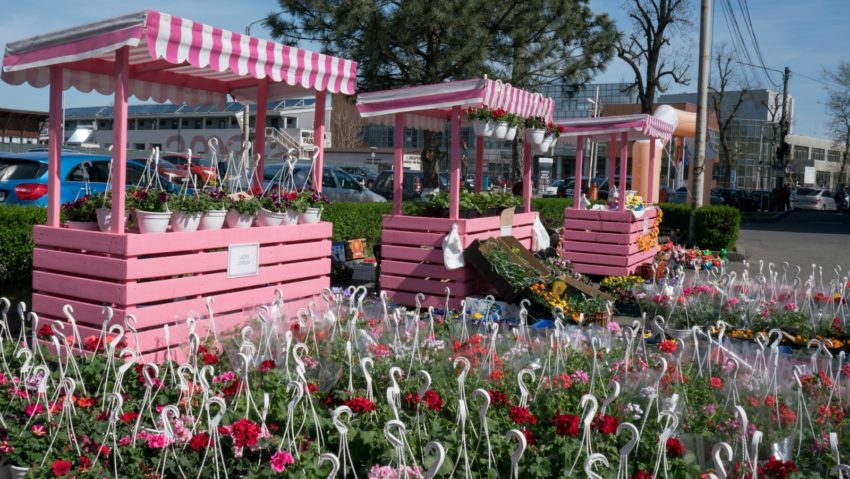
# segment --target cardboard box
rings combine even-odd
[[[516,288],[496,270],[486,257],[493,251],[497,249],[502,250],[513,263],[524,265],[528,270],[530,274],[545,279],[551,275],[551,271],[543,264],[513,236],[504,236],[483,241],[476,240],[465,250],[464,254],[466,262],[474,267],[502,297],[505,301],[512,302],[516,300],[524,293],[523,289]]]

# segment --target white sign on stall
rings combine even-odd
[[[251,276],[257,276],[259,267],[259,243],[247,243],[245,244],[232,244],[228,246],[228,261],[227,278],[235,278]]]

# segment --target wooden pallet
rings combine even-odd
[[[304,304],[329,285],[332,224],[324,222],[317,224],[187,232],[147,235],[130,233],[120,234],[35,226],[33,236],[35,246],[33,258],[33,309],[43,321],[67,322],[63,312],[64,305],[71,305],[82,337],[99,334],[103,319],[102,306],[111,306],[115,312],[110,324],[123,324],[127,313],[136,316],[140,351],[148,357],[163,358],[158,354],[166,348],[162,325],[170,324],[170,344],[176,349],[187,340],[188,332],[184,321],[189,315],[197,318],[196,332],[205,336],[208,326],[206,297],[213,297],[213,312],[218,333],[238,327],[253,315],[253,306],[271,303],[276,288],[280,289],[291,308]],[[259,270],[257,275],[237,278],[227,278],[228,245],[259,242]],[[134,337],[127,336],[131,346]]]
[[[571,208],[565,210],[564,228],[561,236],[564,258],[571,261],[576,271],[583,274],[610,276],[622,276],[634,274],[640,265],[652,262],[657,250],[657,246],[642,252],[637,244],[644,232],[652,228],[656,215],[656,209],[650,206],[641,218],[636,219],[631,212],[582,210]]]
[[[452,224],[457,224],[463,247],[467,248],[475,239],[481,240],[501,236],[500,216],[493,216],[480,218],[451,220],[443,218],[420,217],[400,215],[386,215],[383,220],[380,286],[395,303],[402,305],[415,306],[415,295],[420,292],[426,295],[423,306],[445,307],[446,287],[451,289],[451,307],[456,308],[465,296],[482,293],[486,288],[477,272],[470,265],[454,270],[447,270],[443,262],[442,240],[450,232]],[[538,212],[514,214],[511,234],[526,248],[531,248],[532,226]]]

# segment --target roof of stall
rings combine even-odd
[[[648,114],[627,115],[557,120],[553,122],[566,128],[560,136],[570,142],[574,142],[577,137],[581,136],[599,142],[609,142],[612,134],[627,133],[629,141],[653,138],[665,141],[669,141],[674,130],[674,126],[665,121]]]
[[[371,123],[394,125],[394,114],[405,113],[405,127],[438,131],[442,131],[453,107],[458,106],[467,108],[484,106],[493,109],[503,109],[507,112],[524,117],[539,116],[551,122],[555,101],[538,93],[529,92],[499,81],[485,78],[471,79],[358,94],[357,108],[361,116]]]
[[[3,62],[2,80],[15,85],[26,82],[35,87],[43,87],[49,84],[49,66],[62,64],[65,71],[63,89],[74,87],[83,92],[97,91],[106,95],[114,92],[115,51],[125,46],[129,46],[130,80],[130,93],[142,100],[152,99],[158,102],[225,105],[229,94],[241,100],[256,100],[256,86],[259,80],[269,78],[268,95],[269,100],[303,95],[311,90],[350,94],[355,92],[357,62],[312,52],[228,31],[153,10],[135,13],[13,42],[7,44]]]

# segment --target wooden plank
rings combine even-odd
[[[573,263],[573,266],[576,271],[582,274],[590,275],[611,276],[626,276],[630,274],[629,269],[624,267],[606,266],[593,264]]]
[[[258,275],[239,278],[227,278],[227,272],[207,274],[139,283],[132,283],[127,285],[126,303],[120,304],[134,304],[154,302],[200,295],[207,295],[255,286],[272,284],[299,279],[330,275],[330,257],[315,260],[260,267]]]
[[[563,229],[561,235],[562,240],[615,244],[630,244],[635,242],[641,237],[641,232],[631,233],[613,233],[591,232],[568,229]]]
[[[102,313],[103,305],[99,303],[91,301],[66,298],[45,293],[34,293],[32,297],[32,309],[40,316],[50,316],[60,318],[64,318],[63,309],[65,305],[70,305],[73,309],[73,316],[78,323],[85,323],[94,325],[101,324],[104,317]],[[113,307],[113,320],[114,324],[123,324],[124,317],[128,311],[119,307]]]
[[[382,245],[396,245],[419,246],[432,246],[436,247],[442,245],[442,241],[446,234],[444,233],[432,233],[405,231],[389,230],[383,229],[381,240]]]
[[[631,268],[647,262],[651,262],[657,253],[657,248],[651,248],[650,250],[644,251],[638,251],[631,254],[628,259],[628,264]]]
[[[127,263],[124,259],[74,251],[61,251],[36,247],[33,251],[33,267],[39,270],[48,270],[76,275],[89,276],[112,279],[121,280],[127,277]]]
[[[240,229],[228,229],[204,231],[182,232],[177,233],[171,232],[159,235],[127,234],[127,254],[133,256],[149,254],[158,254],[219,248],[226,248],[229,244],[248,243],[258,243],[262,244],[279,243],[290,243],[329,239],[332,233],[332,224],[327,222],[313,224],[281,226],[255,227]]]
[[[656,215],[656,209],[651,207],[646,209],[641,218],[635,218],[634,214],[630,211],[589,210],[582,210],[570,208],[565,209],[565,219],[570,219],[594,221],[605,221],[627,223],[632,223],[641,221],[645,218],[653,219]]]
[[[588,242],[572,241],[562,241],[563,250],[571,252],[584,252],[606,254],[612,255],[629,256],[640,251],[637,243],[628,244],[608,244]]]
[[[446,234],[451,230],[452,224],[457,224],[459,234],[463,234],[467,220],[450,220],[446,218],[437,218],[416,216],[394,215],[384,215],[382,222],[384,230],[403,230],[425,232],[440,232]]]
[[[453,270],[448,270],[442,265],[438,265],[387,260],[382,260],[381,265],[381,273],[402,276],[424,278],[430,278],[438,280],[449,279],[462,282],[477,277],[467,268],[461,268]]]
[[[53,293],[74,298],[83,298],[87,300],[123,305],[127,304],[127,284],[94,279],[76,277],[71,275],[41,271],[33,271],[33,292],[44,292]]]
[[[471,281],[463,283],[451,281],[446,281],[428,280],[417,278],[409,278],[384,274],[382,273],[380,278],[380,282],[382,289],[402,290],[415,293],[420,292],[425,294],[440,295],[445,295],[445,287],[450,287],[453,294],[466,296],[478,292],[480,288],[477,281]]]
[[[564,251],[564,257],[574,263],[595,264],[599,265],[624,267],[628,266],[629,261],[628,257],[619,255],[612,255]]]
[[[228,251],[207,252],[203,251],[188,251],[183,254],[179,254],[149,258],[134,258],[127,260],[128,271],[126,279],[138,279],[214,272],[227,270]],[[329,257],[332,244],[330,240],[321,240],[303,243],[285,244],[261,245],[259,259],[261,265],[267,265]]]
[[[443,265],[443,253],[441,249],[437,248],[430,248],[414,247],[391,245],[383,244],[381,251],[382,262],[389,259],[398,260],[433,263]]]
[[[487,231],[474,234],[468,234],[463,236],[462,239],[464,248],[468,247],[475,240],[484,240],[501,236],[500,230],[494,230],[490,231]],[[512,236],[518,239],[526,239],[531,238],[532,232],[532,226],[522,226],[524,227],[513,228],[511,236]]]
[[[584,230],[592,232],[615,233],[630,233],[642,231],[642,223],[623,223],[566,219],[564,223],[564,228],[570,230]]]
[[[120,255],[125,255],[127,251],[127,235],[95,231],[74,230],[66,228],[54,228],[42,225],[35,225],[33,229],[33,242],[38,246],[90,251]]]
[[[486,231],[500,231],[501,225],[501,220],[500,216],[490,216],[486,217],[476,218],[466,220],[466,227],[465,234],[471,234],[480,233]],[[515,213],[512,224],[513,229],[525,226],[531,226],[540,213],[534,211],[529,213]]]

